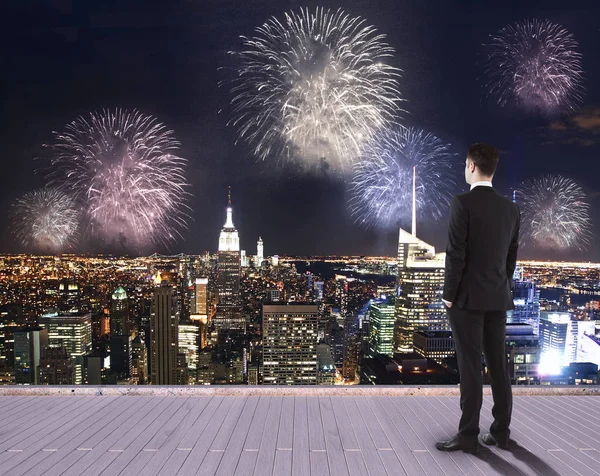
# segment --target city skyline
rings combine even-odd
[[[272,161],[256,161],[247,144],[237,140],[234,129],[226,125],[231,119],[228,90],[217,86],[234,60],[226,52],[240,48],[240,35],[250,35],[258,25],[297,6],[293,3],[260,2],[250,10],[232,3],[217,7],[176,2],[169,7],[133,5],[128,12],[117,11],[111,5],[90,2],[76,12],[64,3],[47,0],[28,13],[16,5],[9,8],[20,19],[13,23],[17,47],[7,55],[8,74],[4,81],[8,92],[1,136],[5,145],[3,163],[11,168],[0,188],[0,223],[8,224],[7,207],[21,194],[44,185],[43,175],[33,173],[41,164],[33,159],[43,156],[42,144],[52,140],[52,131],[62,130],[65,124],[90,111],[122,107],[158,117],[181,143],[181,156],[188,161],[187,178],[191,185],[191,218],[181,240],[167,248],[159,245],[143,251],[147,254],[199,253],[215,249],[224,208],[227,186],[231,185],[241,249],[252,250],[259,235],[265,240],[265,255],[395,255],[397,230],[367,230],[356,224],[348,209],[347,184],[320,174],[301,173],[291,165],[278,166]],[[374,25],[396,52],[390,64],[402,70],[400,83],[405,107],[411,111],[402,119],[406,126],[424,127],[449,144],[454,155],[453,169],[460,177],[468,144],[488,140],[501,150],[501,160],[495,184],[504,196],[525,180],[544,173],[565,174],[581,184],[591,207],[594,237],[600,230],[597,202],[597,128],[600,91],[592,79],[598,72],[597,54],[593,51],[599,35],[592,15],[583,15],[576,1],[567,8],[555,2],[514,2],[513,8],[499,8],[467,2],[430,2],[426,5],[397,5],[393,2],[374,8],[364,3],[349,2],[342,8]],[[532,17],[546,18],[565,27],[577,40],[583,68],[581,103],[571,115],[540,117],[497,106],[480,85],[480,46],[504,25]],[[521,249],[519,258],[600,261],[600,244],[595,239],[587,252],[567,252]],[[447,216],[437,220],[418,220],[419,238],[441,250],[445,249]],[[91,238],[73,251],[135,254],[135,250],[106,246]],[[1,252],[21,252],[19,243],[5,235],[0,241]],[[36,67],[51,70],[54,81],[38,81]],[[460,178],[452,194],[468,190]],[[123,52],[118,58],[109,54],[116,46]],[[409,223],[399,224],[409,230]]]

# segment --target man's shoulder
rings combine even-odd
[[[483,197],[488,197],[493,198],[494,201],[502,203],[506,206],[510,207],[516,211],[520,211],[518,205],[509,198],[498,193],[495,188],[491,194],[487,189],[485,194],[480,193],[477,189],[474,189],[469,191],[458,194],[453,197],[453,200],[456,200],[459,204],[463,206],[467,205],[471,203],[481,203]]]

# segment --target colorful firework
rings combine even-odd
[[[588,248],[591,242],[591,219],[585,193],[577,183],[570,179],[560,175],[545,175],[540,178],[529,180],[522,184],[517,191],[517,201],[521,210],[521,243],[526,246],[560,250],[584,250]]]
[[[402,221],[410,220],[412,207],[413,181],[413,167],[416,174],[416,193],[417,215],[426,218],[440,218],[446,209],[452,196],[452,191],[455,181],[452,164],[452,157],[456,154],[450,153],[450,146],[432,134],[416,128],[405,128],[397,126],[378,137],[365,149],[364,160],[356,163],[351,189],[352,197],[350,202],[351,210],[357,222],[368,227],[375,226],[383,228],[396,227]]]
[[[87,213],[93,233],[110,242],[116,241],[128,247],[139,249],[154,244],[167,244],[179,237],[179,230],[186,227],[186,201],[188,184],[185,177],[186,160],[177,155],[179,143],[175,139],[172,132],[154,118],[135,111],[117,109],[80,117],[66,126],[65,132],[54,133],[54,143],[48,146],[52,152],[49,176],[53,182],[60,183],[72,190]]]
[[[280,160],[298,161],[308,170],[323,167],[342,173],[350,172],[352,163],[359,157],[364,144],[373,138],[377,130],[388,125],[399,110],[400,96],[398,85],[400,70],[385,63],[393,55],[393,49],[383,41],[384,37],[363,19],[349,16],[341,10],[333,11],[317,8],[314,12],[304,9],[287,13],[283,21],[273,17],[255,30],[255,36],[249,38],[243,37],[243,51],[230,52],[239,59],[239,70],[232,89],[235,118],[231,123],[238,131],[239,136],[250,144],[255,155],[262,160],[270,157]]]
[[[56,253],[73,247],[77,243],[80,213],[77,209],[75,200],[58,188],[44,188],[28,192],[14,202],[11,209],[12,229],[16,239],[26,247],[31,246],[40,251]]]
[[[490,95],[496,97],[499,104],[503,106],[513,103],[529,111],[551,114],[573,110],[581,100],[581,82],[583,74],[581,63],[581,54],[577,52],[578,44],[573,35],[559,25],[546,20],[534,20],[517,22],[507,26],[491,37],[488,43],[484,45],[486,52],[485,73],[487,77],[486,85]]]

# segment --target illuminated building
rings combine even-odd
[[[533,326],[524,323],[506,324],[506,347],[510,377],[513,385],[533,385],[539,383],[539,367],[541,355],[541,348],[539,344],[538,337],[534,332]]]
[[[129,325],[128,321],[129,313],[129,304],[127,294],[123,287],[119,286],[111,295],[110,332],[111,336],[129,335]]]
[[[67,355],[72,361],[75,373],[74,378],[74,384],[83,384],[83,356],[90,353],[92,348],[92,332],[91,313],[83,315],[64,315],[56,313],[49,313],[39,317],[39,324],[48,330],[48,345],[51,347],[60,347],[64,348]]]
[[[261,367],[264,385],[317,385],[317,346],[318,306],[311,304],[285,304],[283,305],[263,305],[262,316],[263,346],[263,353]]]
[[[586,335],[595,336],[596,321],[581,321],[573,320],[571,313],[542,312],[541,314],[539,335],[542,352],[542,362],[545,369],[549,366],[555,369],[557,366],[566,367],[571,363],[580,361],[579,359],[578,350]]]
[[[59,297],[59,304],[58,308],[61,313],[78,313],[80,305],[80,292],[78,284],[64,279],[59,285],[58,291]]]
[[[535,283],[531,281],[524,281],[520,274],[515,281],[513,293],[514,301],[514,310],[507,311],[507,323],[512,324],[527,324],[532,326],[534,332],[537,336],[539,333],[540,307],[539,298],[540,300],[540,292]],[[516,273],[518,272],[520,267],[518,267]]]
[[[248,261],[246,253],[246,250],[242,250],[241,249],[240,254],[241,267],[248,267]]]
[[[129,377],[132,371],[132,359],[131,338],[129,328],[129,304],[128,297],[124,288],[120,286],[111,294],[110,334],[111,335],[110,344],[110,367],[112,372],[119,374],[123,374]]]
[[[131,379],[133,385],[145,384],[148,377],[148,369],[147,348],[144,342],[139,335],[132,341],[132,370]]]
[[[64,347],[47,347],[42,349],[40,361],[38,368],[38,383],[41,385],[72,385],[76,383],[75,372],[73,366],[73,359],[70,358]]]
[[[319,385],[334,385],[336,377],[336,368],[329,346],[326,344],[318,344],[317,349],[318,370],[317,383]]]
[[[35,328],[25,328],[14,332],[14,361],[15,383],[20,384],[38,384],[38,368],[41,356],[41,352],[43,348],[48,346],[48,330],[40,327]]]
[[[256,265],[259,269],[260,268],[263,262],[264,258],[264,245],[263,241],[261,237],[260,236],[257,242],[257,246]]]
[[[442,300],[444,281],[445,253],[435,253],[435,248],[400,228],[398,252],[398,272],[396,308],[397,327],[395,333],[395,350],[402,353],[409,353],[413,351],[413,334],[418,331],[448,331],[448,322]]]
[[[370,324],[369,347],[369,355],[373,357],[379,354],[392,357],[394,352],[394,347],[395,313],[395,308],[393,304],[389,304],[384,301],[377,301],[370,304],[369,319]]]
[[[600,366],[600,338],[588,333],[584,333],[578,343],[577,354],[579,362],[591,362],[599,366]]]
[[[195,278],[194,291],[193,310],[191,314],[197,316],[196,319],[208,318],[209,309],[208,294],[208,278]]]
[[[454,356],[455,352],[455,344],[450,331],[419,331],[414,333],[414,352],[420,356],[440,363],[446,358]]]
[[[245,329],[245,320],[242,314],[240,287],[240,253],[239,236],[232,220],[231,196],[229,194],[226,222],[220,234],[219,242],[217,271],[218,275],[217,289],[218,299],[216,314],[213,321],[215,327],[225,329]]]
[[[177,370],[178,340],[178,321],[176,311],[176,301],[173,288],[161,282],[157,279],[154,291],[153,307],[150,322],[150,359],[151,385],[175,385],[178,379]]]
[[[274,267],[278,267],[279,265],[279,255],[273,255],[271,258],[271,266]]]
[[[198,359],[198,345],[200,338],[200,323],[191,321],[192,322],[180,322],[178,328],[178,341],[179,353],[185,355],[186,360],[186,364],[190,371],[190,377],[192,380],[192,384],[196,379],[196,374]]]

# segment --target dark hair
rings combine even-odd
[[[477,167],[480,171],[482,175],[489,177],[493,176],[496,170],[498,164],[499,158],[498,150],[493,145],[482,143],[477,143],[469,146],[468,157]]]

